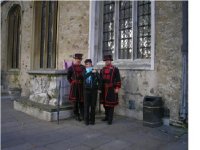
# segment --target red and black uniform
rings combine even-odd
[[[100,101],[103,105],[105,109],[105,119],[103,120],[108,120],[108,123],[111,124],[112,124],[114,108],[117,104],[118,106],[118,94],[114,92],[116,88],[121,88],[121,80],[119,70],[118,68],[112,65],[108,65],[110,66],[106,66],[101,69],[100,73],[101,89],[100,89],[102,92],[100,98],[101,96],[101,101]]]
[[[79,65],[73,64],[68,70],[67,78],[70,83],[70,89],[69,100],[72,102],[74,102],[74,114],[79,118],[81,113],[82,118],[84,114],[83,106],[84,108],[83,104],[84,100],[83,99],[83,80],[84,82],[83,74],[84,70],[85,72],[85,67],[83,65]],[[80,114],[79,112],[80,110]]]

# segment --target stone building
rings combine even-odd
[[[68,85],[65,81],[67,71],[63,69],[63,64],[64,60],[71,62],[73,54],[77,52],[84,54],[83,59],[92,58],[96,68],[101,68],[103,64],[102,57],[105,54],[112,54],[114,59],[113,64],[119,68],[121,73],[122,85],[119,96],[119,105],[114,113],[143,120],[143,100],[146,95],[153,96],[161,96],[164,103],[165,112],[169,113],[170,123],[174,124],[178,124],[187,120],[187,88],[188,84],[187,77],[187,55],[188,49],[187,40],[187,18],[188,12],[187,1],[114,1],[60,1],[56,2],[44,1],[37,2],[31,1],[3,1],[1,4],[1,83],[2,95],[8,92],[9,96],[19,95],[33,101],[49,105],[56,105],[58,81],[62,80],[62,84],[65,85],[62,93],[62,103],[67,102]]]

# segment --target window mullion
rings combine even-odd
[[[138,49],[137,42],[137,35],[138,37],[137,32],[138,34],[137,29],[137,20],[138,22],[137,17],[137,1],[133,1],[133,59],[136,59],[137,57],[137,47]]]
[[[53,46],[52,48],[53,44],[52,46],[53,40],[53,18],[54,20],[53,11],[53,2],[49,1],[49,9],[48,13],[49,11],[48,20],[48,28],[47,32],[48,30],[48,34],[47,49],[47,68],[51,68],[52,66],[52,54],[53,50],[52,52]]]
[[[14,15],[15,19],[14,17],[15,22],[14,27],[14,42],[13,57],[13,61],[14,65],[13,68],[17,68],[17,49],[18,45],[17,40],[18,36],[17,38],[18,34],[18,31],[17,33],[18,27],[18,13],[16,9],[15,12],[14,11],[15,14]]]
[[[153,71],[154,67],[154,63],[155,49],[155,2],[153,1],[151,1],[151,11],[150,9],[151,15],[151,64],[152,64],[151,68]]]
[[[12,16],[13,20],[12,33],[12,47],[11,52],[12,60],[12,64],[11,68],[15,68],[15,58],[14,60],[15,56],[15,51],[16,45],[15,41],[16,43],[15,38],[15,34],[16,36],[15,31],[16,23],[16,19],[14,15],[14,13]]]
[[[16,52],[16,68],[19,68],[19,39],[20,37],[19,36],[20,32],[19,34],[20,26],[20,12],[18,9],[17,14],[17,33],[16,31],[17,36],[16,43],[17,41]]]
[[[33,62],[34,66],[33,65],[34,69],[39,68],[42,66],[42,61],[41,63],[42,55],[42,42],[40,41],[44,40],[42,38],[42,13],[43,15],[42,10],[42,2],[35,2],[35,33],[34,42],[35,40],[34,47],[34,64]]]
[[[44,44],[45,42],[44,56],[44,68],[48,68],[48,64],[47,66],[48,62],[48,58],[49,46],[48,48],[49,34],[48,30],[49,28],[49,14],[50,16],[49,11],[49,3],[51,2],[46,2],[46,14],[45,19],[46,17],[45,23],[46,21],[45,28],[45,38],[44,36],[45,41]]]
[[[104,2],[100,3],[100,12],[103,12],[102,13],[102,14],[100,13],[99,17],[100,23],[100,32],[101,30],[100,35],[100,40],[101,38],[99,48],[99,54],[98,52],[99,56],[97,60],[97,62],[103,59],[103,50],[102,52],[103,48],[103,19],[104,21],[103,17],[105,16],[101,15],[103,14],[104,14],[104,3],[102,3]]]
[[[116,61],[119,57],[118,58],[119,54],[118,56],[119,52],[119,1],[116,1],[115,4],[115,17],[114,22],[115,28],[114,26],[115,39],[114,37],[115,49],[114,53],[115,55],[114,54],[115,58]]]
[[[40,47],[40,68],[44,68],[44,64],[45,66],[44,62],[45,52],[44,54],[45,50],[45,39],[46,31],[45,33],[46,29],[46,3],[44,0],[42,3],[42,9],[41,24],[41,39],[40,44],[41,42]]]
[[[55,68],[56,66],[56,47],[57,33],[57,20],[58,6],[58,2],[52,2],[54,3],[53,8],[53,12],[52,10],[54,20],[53,18],[53,33],[52,37],[53,35],[52,39],[53,37],[52,46],[53,44],[52,48],[53,52],[52,53],[52,59],[51,63],[52,61],[52,66],[50,67]]]

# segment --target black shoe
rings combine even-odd
[[[79,117],[78,116],[76,120],[81,121],[83,120]]]
[[[94,125],[96,123],[94,122],[90,122],[91,125]]]
[[[106,118],[102,119],[102,121],[109,121],[107,120],[109,119]]]
[[[108,122],[108,125],[112,125],[112,122]]]

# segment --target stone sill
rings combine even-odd
[[[20,69],[9,69],[7,73],[9,75],[19,75],[20,71]]]
[[[33,75],[67,75],[67,70],[31,70],[27,71],[28,74]]]
[[[31,107],[36,108],[40,110],[43,110],[49,112],[57,112],[57,106],[47,105],[35,102],[29,100],[24,98],[21,98],[17,100],[14,100],[19,103],[25,107]],[[60,111],[69,110],[73,109],[73,106],[69,104],[64,105],[60,106]]]
[[[117,67],[121,70],[153,70],[154,68],[152,67],[151,60],[149,59],[138,59],[136,60],[114,60],[112,63],[113,65]],[[101,69],[104,65],[105,64],[104,61],[100,61],[96,64],[95,68],[97,69]]]

